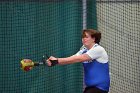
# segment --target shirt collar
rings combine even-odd
[[[96,43],[92,46],[95,47],[99,45]]]

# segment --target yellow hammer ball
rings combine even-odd
[[[25,71],[28,71],[32,69],[34,65],[34,62],[30,61],[26,62],[28,61],[21,60],[21,69]]]

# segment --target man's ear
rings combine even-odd
[[[95,43],[95,37],[91,38],[94,40]]]

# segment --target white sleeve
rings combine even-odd
[[[76,56],[83,54],[83,53],[86,49],[87,48],[83,45],[80,49],[75,55],[78,55]]]
[[[88,54],[91,58],[92,59],[97,59],[102,56],[103,49],[101,49],[103,48],[98,46],[93,48],[92,48],[88,51],[85,53]]]

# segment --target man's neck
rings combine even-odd
[[[86,48],[88,49],[88,50],[92,48],[95,44],[94,42],[93,44],[92,44]]]

